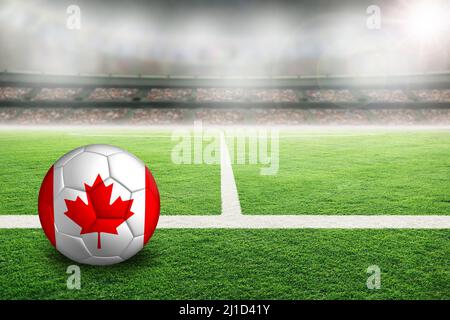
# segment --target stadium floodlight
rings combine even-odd
[[[416,37],[422,40],[436,37],[445,34],[445,32],[448,27],[448,19],[449,9],[448,2],[436,1],[422,1],[414,4],[407,8],[407,12],[406,21],[408,32],[411,36]]]

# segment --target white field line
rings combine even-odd
[[[224,133],[220,133],[220,157],[221,179],[221,200],[222,216],[227,217],[235,217],[241,215],[241,208],[235,180],[229,153],[227,145],[225,140]]]
[[[223,215],[219,216],[161,216],[158,225],[161,228],[217,228],[256,229],[262,228],[279,229],[325,228],[343,228],[347,229],[362,228],[410,228],[431,229],[450,228],[450,216],[350,216],[340,215],[331,216],[317,215],[252,215],[226,216]]]
[[[327,137],[350,137],[369,136],[373,136],[386,135],[388,132],[376,132],[374,133],[354,133],[344,134],[346,133],[341,134],[337,133],[321,134],[317,133],[317,134],[313,133],[297,134],[286,134],[281,137],[284,138],[304,138]],[[81,133],[67,133],[72,136],[95,137],[123,137],[138,138],[147,139],[149,138],[142,134],[95,134],[85,133],[79,132]],[[153,135],[152,133],[151,138],[172,138],[172,135],[166,134],[159,134]],[[256,135],[249,134],[245,136],[248,138],[257,138],[260,136]]]
[[[320,229],[324,228],[329,229],[450,229],[450,216],[400,216],[388,215],[384,216],[344,215],[243,215],[230,217],[221,215],[211,216],[198,216],[180,215],[172,216],[164,215],[161,216],[157,227],[162,229],[185,228],[199,229],[204,228],[235,229],[307,229],[309,228]],[[38,215],[0,215],[0,228],[41,228]]]

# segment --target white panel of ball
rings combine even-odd
[[[145,188],[145,179],[142,177],[145,177],[145,165],[141,161],[130,154],[124,152],[122,153],[118,153],[108,157],[110,168],[111,177],[118,181],[128,189],[132,192]]]
[[[105,156],[89,152],[83,152],[76,156],[63,166],[63,171],[64,185],[67,187],[79,190],[85,190],[85,184],[92,185],[99,174],[103,180],[109,177],[109,170],[107,158]]]
[[[101,144],[92,144],[94,145],[89,145],[85,147],[85,150],[91,152],[97,153],[105,156],[109,156],[116,153],[120,153],[124,151],[123,150],[117,147],[109,145]]]

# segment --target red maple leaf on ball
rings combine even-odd
[[[85,184],[85,189],[88,202],[86,205],[80,197],[76,197],[76,201],[65,199],[67,210],[65,214],[82,228],[81,234],[98,232],[98,240],[97,247],[101,250],[101,243],[100,234],[101,232],[113,234],[117,234],[117,227],[134,214],[130,209],[134,199],[123,201],[119,196],[111,205],[110,203],[113,184],[106,186],[99,174],[92,186]]]

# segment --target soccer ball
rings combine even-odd
[[[114,146],[97,144],[84,146],[73,150],[63,156],[50,168],[43,181],[40,189],[38,208],[41,225],[47,237],[57,250],[67,257],[77,262],[94,265],[110,265],[129,259],[142,249],[154,232],[159,218],[160,208],[159,192],[151,173],[143,162],[128,152]]]

